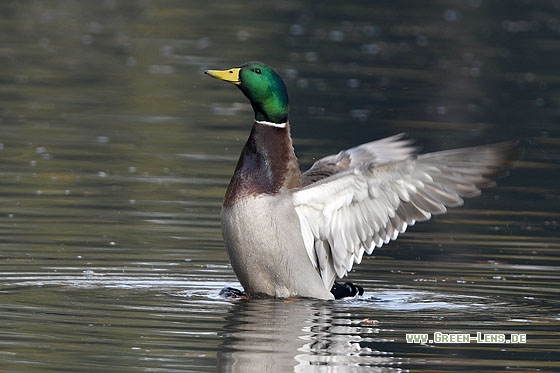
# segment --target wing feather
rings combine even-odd
[[[373,249],[394,240],[410,226],[421,221],[429,220],[433,214],[444,214],[448,208],[463,205],[463,198],[479,195],[481,187],[492,186],[493,182],[490,177],[501,174],[514,158],[516,142],[509,142],[479,147],[459,149],[413,156],[409,141],[403,140],[400,135],[344,151],[335,156],[326,157],[314,164],[309,175],[319,175],[321,162],[332,162],[337,159],[344,167],[332,166],[338,171],[293,192],[293,202],[299,218],[305,245],[310,258],[321,274],[326,287],[332,286],[336,276],[343,277],[351,270],[354,263],[360,263],[364,253],[371,254]],[[384,158],[373,148],[376,143],[383,149],[389,149],[390,156]]]
[[[336,155],[332,155],[322,158],[314,163],[310,169],[303,173],[301,177],[303,186],[309,185],[315,182],[344,171],[355,168],[367,162],[374,165],[379,165],[406,159],[416,152],[417,148],[411,145],[413,141],[408,139],[404,139],[405,134],[401,133],[390,137],[374,141],[346,150],[341,151]]]

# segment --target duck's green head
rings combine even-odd
[[[288,97],[287,90],[284,83],[275,70],[265,64],[258,62],[247,62],[239,67],[223,70],[207,70],[205,73],[215,78],[235,84],[244,94],[250,101],[255,113],[255,119],[259,121],[264,121],[281,124],[287,122],[288,118]]]

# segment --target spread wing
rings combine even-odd
[[[430,153],[378,165],[378,161],[366,161],[311,184],[293,193],[293,201],[298,215],[306,249],[312,262],[319,271],[326,287],[330,289],[337,275],[340,279],[350,271],[354,263],[360,263],[364,252],[370,255],[374,248],[395,239],[410,225],[430,219],[432,215],[446,213],[446,208],[462,205],[464,197],[472,197],[480,194],[480,188],[494,185],[488,177],[507,172],[506,168],[515,156],[516,142],[505,142],[498,144]]]
[[[368,162],[375,166],[383,164],[406,159],[412,155],[417,149],[411,145],[413,140],[403,139],[406,135],[402,133],[390,137],[363,144],[359,146],[322,158],[314,163],[311,168],[302,174],[302,185],[306,186],[325,178],[352,168],[355,168],[364,163]]]

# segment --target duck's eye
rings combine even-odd
[[[261,70],[258,68],[257,68],[253,70],[256,74],[261,74]]]

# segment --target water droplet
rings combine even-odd
[[[201,37],[203,38],[199,38],[196,42],[196,47],[200,49],[204,49],[209,47],[211,44],[210,39],[207,37]]]
[[[443,15],[444,20],[448,22],[454,22],[459,20],[461,15],[462,14],[458,11],[454,9],[446,9]]]
[[[355,109],[350,111],[350,116],[353,118],[359,119],[361,121],[366,121],[370,114],[370,111],[366,109]]]
[[[436,112],[440,115],[446,115],[448,111],[448,109],[444,106],[438,106]]]
[[[371,25],[368,25],[364,26],[364,31],[365,35],[370,36],[377,36],[379,32],[379,27],[377,26]]]
[[[110,142],[110,138],[106,136],[99,136],[96,138],[96,142],[100,144],[108,144]]]
[[[298,71],[295,69],[290,68],[285,70],[285,74],[286,78],[290,79],[294,79],[297,78],[298,74]]]
[[[298,87],[299,88],[308,88],[309,86],[309,82],[305,79],[298,79],[296,83],[296,84]]]
[[[369,44],[365,44],[361,46],[361,50],[363,53],[376,55],[377,54],[380,52],[380,48],[378,44],[376,43],[371,43]]]
[[[345,33],[343,31],[339,30],[333,30],[329,32],[329,39],[332,41],[338,42],[343,41],[345,37]]]
[[[298,24],[294,24],[290,26],[289,31],[291,35],[296,36],[300,36],[304,34],[305,33],[305,29],[302,25]]]
[[[174,47],[170,45],[162,45],[164,46],[160,47],[160,54],[163,56],[172,56],[174,53]]]
[[[470,76],[476,78],[478,78],[480,75],[480,69],[477,67],[472,67],[470,70]]]
[[[533,82],[535,79],[535,74],[531,72],[527,72],[524,74],[524,78],[526,82]]]
[[[352,78],[347,80],[347,86],[351,88],[358,88],[360,85],[360,83],[359,79]]]
[[[249,39],[250,35],[248,31],[244,30],[241,30],[237,32],[236,37],[238,41],[246,41]]]
[[[317,62],[318,58],[318,56],[316,52],[310,51],[305,54],[305,60],[308,62]]]
[[[93,270],[89,269],[88,270],[84,270],[83,273],[87,278],[89,278],[95,275],[95,272]]]
[[[423,35],[419,35],[416,40],[417,45],[424,47],[428,45],[428,39],[427,37]]]

